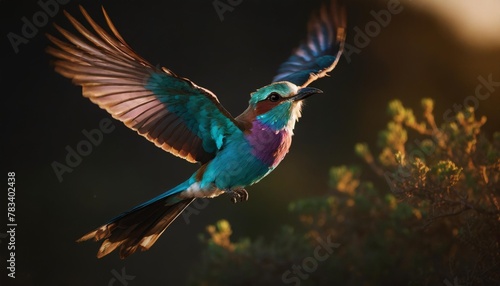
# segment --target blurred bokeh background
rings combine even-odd
[[[375,20],[374,14],[396,4],[399,11],[361,48],[352,51],[348,59],[343,57],[329,78],[313,83],[326,93],[310,99],[297,126],[291,152],[274,173],[250,189],[249,202],[233,205],[225,195],[215,199],[198,215],[191,216],[189,225],[179,218],[164,234],[149,252],[135,254],[123,262],[115,253],[99,260],[94,257],[99,246],[94,243],[76,244],[75,239],[116,215],[174,186],[192,173],[196,167],[164,152],[114,120],[115,128],[71,173],[64,174],[60,183],[51,166],[54,161],[64,163],[67,145],[73,148],[84,138],[82,131],[98,128],[100,120],[111,117],[81,96],[81,89],[54,72],[44,51],[48,43],[44,33],[57,34],[51,23],[55,22],[64,27],[70,26],[60,10],[15,52],[7,36],[11,32],[22,36],[23,17],[30,19],[41,9],[37,1],[1,0],[1,76],[3,116],[2,171],[16,171],[16,216],[18,224],[16,236],[16,280],[5,277],[6,240],[0,242],[1,285],[122,285],[118,282],[110,284],[116,270],[136,277],[128,285],[182,285],[200,255],[199,233],[205,232],[205,226],[225,217],[231,222],[234,237],[258,237],[272,234],[277,226],[290,221],[287,204],[301,197],[324,193],[328,184],[328,170],[333,165],[363,163],[354,155],[353,146],[358,141],[376,142],[377,132],[386,125],[385,108],[390,99],[399,98],[409,106],[418,106],[422,97],[434,97],[438,124],[443,120],[441,115],[475,94],[479,76],[500,82],[500,6],[497,0],[457,1],[419,0],[347,1],[348,20],[347,43],[356,48],[356,30],[365,31],[366,25]],[[257,88],[269,83],[280,63],[286,59],[305,34],[308,16],[321,1],[273,0],[244,0],[231,11],[224,12],[222,22],[211,1],[192,0],[184,1],[74,1],[58,5],[82,20],[77,4],[82,4],[98,23],[105,24],[99,6],[104,6],[122,35],[138,53],[151,62],[160,64],[214,92],[234,116],[246,109],[249,94]],[[494,90],[488,99],[478,101],[477,114],[489,117],[484,129],[488,134],[500,127],[500,90]],[[6,202],[6,190],[0,200]],[[6,233],[3,223],[0,233]]]

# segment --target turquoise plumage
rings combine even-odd
[[[137,54],[123,39],[103,8],[103,13],[111,33],[98,26],[81,6],[81,12],[93,31],[91,31],[66,12],[67,17],[79,35],[74,34],[56,25],[65,40],[60,40],[50,35],[46,35],[54,45],[47,48],[47,52],[55,58],[54,65],[56,71],[81,86],[83,95],[130,128],[136,131],[159,147],[190,162],[199,163],[200,167],[189,179],[168,191],[116,217],[78,240],[104,240],[98,252],[98,257],[103,257],[119,247],[120,257],[124,258],[138,250],[148,250],[175,218],[196,198],[212,198],[227,192],[235,202],[249,199],[245,187],[256,183],[276,168],[288,152],[295,124],[301,114],[302,100],[321,91],[307,86],[316,79],[324,76],[334,68],[340,57],[345,37],[345,12],[343,8],[333,4],[324,6],[311,18],[307,38],[280,68],[272,83],[252,93],[248,107],[241,115],[234,117],[221,105],[214,94],[165,68],[157,68]]]

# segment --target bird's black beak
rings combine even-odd
[[[291,98],[294,101],[299,101],[304,99],[310,96],[315,94],[319,94],[323,93],[323,91],[319,89],[310,87],[306,87],[299,89],[299,90],[296,95]]]

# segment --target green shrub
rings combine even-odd
[[[330,169],[330,189],[324,196],[307,198],[291,203],[288,210],[298,218],[294,226],[282,226],[273,238],[245,239],[234,242],[230,240],[231,228],[227,220],[208,227],[209,237],[200,235],[206,247],[189,283],[197,285],[456,285],[500,285],[500,133],[496,132],[490,140],[481,130],[487,118],[476,119],[472,108],[458,113],[453,121],[444,123],[438,128],[433,115],[433,100],[422,99],[424,122],[417,121],[412,111],[396,100],[389,103],[388,112],[392,118],[386,129],[380,132],[378,140],[379,154],[375,158],[366,143],[355,144],[355,151],[381,179],[377,185],[362,179],[362,168],[341,166]],[[326,242],[336,246],[329,252],[322,248]]]

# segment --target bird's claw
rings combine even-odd
[[[234,203],[240,202],[247,201],[249,197],[248,192],[244,189],[237,189],[231,191],[231,202]]]

